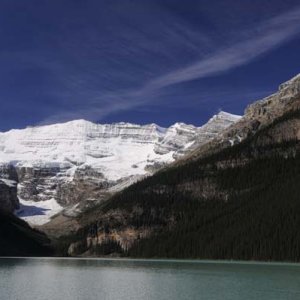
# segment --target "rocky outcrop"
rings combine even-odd
[[[261,100],[259,100],[248,106],[245,110],[245,115],[232,125],[223,130],[217,137],[199,147],[183,158],[182,164],[185,160],[192,159],[196,159],[220,151],[225,148],[238,144],[242,141],[254,135],[258,131],[270,125],[279,118],[289,113],[300,109],[300,74],[290,80],[280,85],[277,92]]]
[[[271,124],[273,121],[289,112],[298,110],[300,107],[300,75],[297,76],[279,86],[278,92],[275,93],[261,100],[255,102],[247,107],[243,118],[233,126],[232,130],[228,130],[224,135],[225,137],[230,135],[231,132],[234,132],[240,136],[240,139],[244,139],[251,133],[255,133],[259,129]],[[246,127],[244,131],[241,128]]]
[[[0,210],[5,212],[9,212],[10,213],[19,208],[19,200],[17,194],[17,184],[18,176],[14,167],[8,164],[2,164],[0,167]]]
[[[192,125],[188,125],[183,123],[177,123],[165,130],[165,134],[161,136],[157,143],[155,144],[154,148],[154,152],[161,155],[166,154],[172,152],[177,152],[184,149],[188,148],[189,144],[194,142],[197,134],[197,127]]]
[[[183,123],[177,123],[167,129],[166,133],[163,139],[162,138],[153,150],[158,153],[163,154],[167,153],[171,151],[175,151],[173,155],[174,158],[179,158],[217,137],[221,133],[232,125],[239,121],[242,117],[221,111],[216,115],[215,115],[204,125],[200,127],[196,127],[192,125],[187,125]]]
[[[252,120],[258,120],[262,124],[266,124],[270,122],[276,118],[282,115],[288,111],[298,109],[300,108],[299,101],[295,101],[300,94],[300,75],[295,76],[295,77],[279,86],[278,92],[271,95],[261,100],[255,102],[247,107],[245,111],[245,118]]]
[[[72,256],[81,255],[84,251],[84,255],[101,255],[104,247],[107,253],[113,252],[115,247],[117,247],[124,252],[128,251],[134,244],[137,240],[149,237],[154,231],[159,229],[160,226],[156,226],[150,227],[151,226],[136,227],[131,224],[132,219],[136,219],[143,214],[143,210],[141,207],[137,207],[129,214],[124,210],[116,210],[112,212],[108,212],[107,214],[102,214],[98,221],[93,222],[93,224],[86,227],[86,237],[82,240],[71,243],[68,249],[68,255]]]
[[[15,210],[19,208],[19,200],[17,196],[17,184],[15,181],[7,179],[0,179],[0,210],[4,212],[12,213]]]
[[[60,182],[60,174],[65,170],[63,166],[59,167],[60,166],[28,166],[16,165],[15,168],[17,174],[18,188],[18,193],[20,197],[25,200],[40,201],[48,200],[56,196],[56,189]]]
[[[106,191],[110,185],[109,181],[106,180],[102,173],[94,169],[90,166],[85,165],[85,166],[76,169],[73,175],[72,180],[66,181],[62,180],[58,186],[57,184],[56,194],[56,198],[59,204],[65,207],[79,203],[86,200],[97,200],[97,198],[100,198],[100,194]]]

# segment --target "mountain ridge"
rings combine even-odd
[[[198,126],[179,121],[176,122],[167,127],[162,126],[156,123],[148,123],[142,124],[130,122],[120,121],[121,122],[103,123],[90,121],[86,119],[76,119],[68,121],[47,124],[35,125],[28,125],[23,128],[18,128],[14,129],[14,128],[3,131],[0,131],[0,134],[12,132],[10,131],[20,131],[28,129],[35,129],[43,127],[55,126],[78,123],[84,124],[85,123],[93,125],[102,126],[123,125],[135,126],[140,127],[150,127],[152,126],[162,130],[163,131],[173,126],[182,125],[192,126],[197,127],[201,127],[215,117],[220,116],[225,116],[239,119],[242,116],[235,114],[231,113],[220,110],[220,111],[211,117],[207,122],[203,124]]]
[[[299,97],[300,91],[300,74],[298,74],[278,86],[278,91],[262,99],[255,101],[247,106],[245,109],[244,114],[234,125],[227,128],[217,137],[193,151],[184,158],[175,163],[180,163],[185,161],[185,159],[195,159],[203,157],[213,152],[217,152],[239,143],[243,140],[255,134],[259,130],[269,125],[277,118],[290,111],[296,110],[300,108],[300,105],[296,98]]]
[[[246,134],[236,143],[231,143],[222,136],[196,149],[194,154],[166,167],[155,174],[132,185],[92,210],[77,218],[78,232],[69,235],[69,243],[65,249],[65,255],[123,255],[133,257],[156,257],[179,258],[266,260],[300,261],[300,236],[298,232],[300,205],[299,199],[300,127],[300,78],[297,76],[276,93],[262,101],[253,104],[247,112],[252,112],[252,118],[247,117],[231,126],[227,131],[233,134],[242,133]]]
[[[243,117],[222,127],[227,116],[224,112],[211,118],[208,123],[199,129],[199,139],[192,139],[193,143],[188,145],[190,152],[180,153],[190,139],[195,127],[187,125],[176,125],[169,129],[168,138],[160,139],[161,145],[157,152],[167,156],[171,149],[178,149],[179,158],[173,157],[173,163],[158,167],[150,176],[143,176],[136,180],[132,177],[119,181],[115,185],[107,186],[107,181],[102,181],[103,176],[90,167],[78,168],[74,174],[74,181],[69,182],[60,192],[64,198],[73,200],[79,195],[75,206],[65,209],[39,228],[50,237],[58,255],[69,256],[112,256],[224,259],[271,260],[300,261],[300,237],[298,229],[300,222],[299,182],[300,148],[300,76],[296,76],[279,87],[279,91],[248,106]],[[2,165],[0,172],[6,181],[6,187],[14,177],[23,179],[21,186],[29,180],[42,180],[52,178],[56,174],[52,169],[31,168],[27,166],[25,170],[6,169]],[[99,181],[103,184],[100,191],[105,191],[107,195],[99,193],[95,186]],[[212,121],[214,125],[208,136],[205,126],[209,126]],[[183,140],[173,138],[177,133],[179,137],[184,133]],[[39,186],[39,182],[34,182],[34,186],[28,186],[30,194],[30,188]],[[145,141],[141,138],[138,145],[145,145]],[[110,188],[115,189],[113,193],[109,193]],[[86,204],[81,198],[87,198]],[[222,125],[220,130],[218,121]],[[155,129],[153,123],[150,128]]]
[[[111,124],[96,124],[82,119],[63,123],[12,130],[0,134],[0,178],[16,181],[21,205],[18,215],[26,220],[40,224],[48,221],[50,217],[65,207],[73,206],[84,201],[88,207],[92,200],[106,199],[110,195],[142,178],[152,174],[160,168],[174,161],[200,144],[204,143],[213,138],[221,131],[238,120],[239,116],[219,111],[219,114],[213,117],[205,124],[199,127],[178,122],[168,128],[164,128],[154,124],[141,125],[123,122]],[[45,212],[36,217],[32,216],[35,212]],[[78,210],[78,205],[73,212],[68,209],[71,214]],[[30,216],[27,209],[31,211]]]

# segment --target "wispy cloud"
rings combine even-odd
[[[155,73],[151,66],[143,66],[151,76],[146,76],[144,83],[140,84],[138,80],[136,82],[136,88],[132,87],[124,90],[119,89],[101,92],[96,90],[86,89],[84,103],[80,105],[73,110],[63,111],[44,120],[43,123],[49,123],[79,118],[84,118],[92,120],[100,120],[111,114],[133,109],[151,103],[154,99],[161,100],[160,96],[164,88],[173,85],[189,81],[218,75],[229,71],[240,66],[248,64],[257,58],[278,47],[290,40],[296,37],[300,34],[300,7],[299,7],[262,23],[256,24],[256,29],[238,30],[235,38],[229,46],[230,40],[225,42],[223,47],[216,43],[215,44],[201,33],[201,37],[200,41],[210,47],[210,54],[203,56],[203,52],[199,48],[199,54],[201,51],[202,58],[193,62],[186,66],[178,68],[164,74],[158,74],[155,78]],[[132,43],[137,34],[130,35],[129,31],[126,36],[122,39],[121,47],[124,57],[128,56],[131,57],[140,56],[151,51],[151,55],[156,55],[166,57],[168,53],[160,43],[151,44],[152,40],[148,41],[146,36],[143,37],[143,31],[139,36],[139,46],[131,49]],[[182,27],[175,29],[174,24],[173,27],[163,28],[160,30],[168,32],[165,36],[170,38],[172,32],[176,41],[180,41],[180,37],[185,36],[184,42],[191,51],[195,52],[198,45],[191,37],[195,37],[195,32],[189,33],[189,28]],[[106,74],[108,80],[115,80],[114,76],[130,79],[133,84],[139,75],[133,72],[129,73],[124,67],[120,72],[117,68]],[[88,80],[77,80],[71,77],[71,82],[77,87],[82,84],[81,89],[97,75],[100,75],[101,65],[96,67],[92,74],[87,73]],[[124,59],[112,61],[114,65],[123,63]],[[142,64],[137,68],[142,69]],[[174,43],[174,39],[169,41]],[[176,47],[175,43],[172,47]]]
[[[149,89],[162,88],[171,85],[196,79],[198,79],[219,74],[248,63],[265,53],[278,47],[300,33],[300,8],[274,18],[258,26],[256,30],[251,33],[244,33],[244,35],[250,36],[229,47],[213,53],[209,56],[188,66],[171,72],[165,75],[159,77],[147,83],[144,89]]]

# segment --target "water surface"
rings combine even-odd
[[[110,299],[130,300],[141,299],[149,300],[170,299],[174,300],[183,299],[227,300],[270,299],[274,300],[281,299],[300,299],[300,264],[272,264],[204,261],[134,260],[83,259],[25,258],[0,258],[0,299],[40,300],[47,299],[99,299],[103,300]]]

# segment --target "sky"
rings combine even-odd
[[[221,110],[241,115],[247,105],[276,91],[279,84],[300,73],[300,4],[297,0],[105,0],[0,0],[0,131],[29,126],[49,124],[77,119],[84,119],[99,123],[128,122],[141,124],[154,123],[167,127],[176,122],[183,122],[199,126]]]

